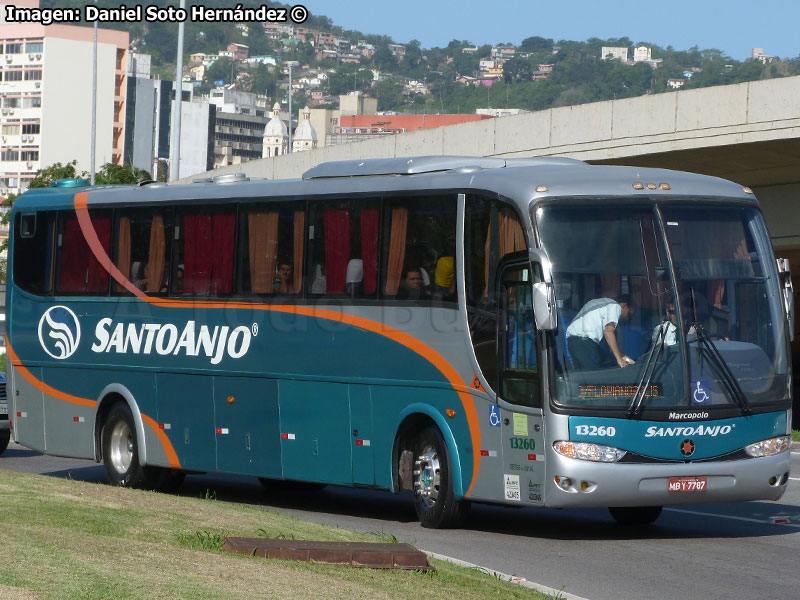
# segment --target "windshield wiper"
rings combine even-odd
[[[659,358],[665,346],[667,330],[670,322],[664,321],[659,328],[655,339],[643,368],[636,390],[627,409],[626,415],[631,418],[639,416],[643,407],[644,398],[651,381]]]
[[[713,343],[697,317],[695,304],[694,289],[691,288],[692,311],[693,321],[690,325],[690,329],[693,328],[699,347],[700,355],[710,362],[720,376],[724,388],[728,395],[739,407],[743,415],[751,413],[751,406],[736,377],[733,373],[722,355]]]
[[[728,395],[738,406],[743,414],[748,414],[752,411],[750,404],[738,381],[725,360],[699,322],[692,323],[699,346],[701,355],[708,360],[720,376],[722,384]]]

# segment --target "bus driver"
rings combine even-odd
[[[623,355],[618,345],[615,332],[618,323],[626,320],[635,312],[629,295],[621,295],[615,300],[608,298],[593,299],[586,303],[571,322],[566,331],[568,348],[576,368],[582,370],[614,365],[603,358],[600,342],[605,339],[619,367],[623,368],[635,363],[630,357]]]

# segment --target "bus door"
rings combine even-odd
[[[278,403],[278,381],[273,379],[219,376],[214,378],[214,409],[217,444],[217,471],[255,475],[261,477],[280,479],[282,475]]]
[[[517,262],[501,267],[498,279],[498,396],[501,404],[502,420],[504,496],[505,500],[531,504],[542,504],[545,473],[544,459],[545,455],[542,408],[542,389],[540,371],[540,353],[541,343],[534,324],[531,269],[529,262]]]

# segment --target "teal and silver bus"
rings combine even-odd
[[[177,487],[185,473],[212,472],[257,476],[265,484],[282,480],[411,492],[423,526],[446,527],[462,521],[471,502],[548,507],[608,507],[619,522],[648,523],[657,518],[663,505],[777,499],[785,492],[790,469],[791,363],[788,353],[792,295],[787,263],[775,258],[758,204],[749,188],[715,178],[664,170],[601,166],[560,158],[501,159],[440,156],[323,163],[295,181],[250,180],[241,173],[200,180],[192,184],[91,187],[76,179],[24,193],[13,205],[6,306],[10,421],[15,442],[44,453],[102,461],[111,484],[162,489]]]

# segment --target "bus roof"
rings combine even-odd
[[[400,192],[489,191],[511,200],[524,212],[532,203],[555,198],[589,198],[620,197],[634,200],[638,197],[670,199],[722,199],[758,206],[753,194],[738,184],[715,177],[662,169],[620,166],[592,165],[574,159],[553,157],[531,158],[494,158],[451,156],[429,156],[329,162],[320,164],[306,172],[301,179],[276,180],[251,179],[240,173],[200,179],[191,184],[173,184],[153,183],[135,186],[107,186],[35,189],[27,191],[15,202],[14,211],[71,208],[75,193],[88,192],[87,205],[92,206],[135,205],[141,203],[215,201],[221,203],[268,197],[288,201],[318,196],[342,196],[396,193]]]

